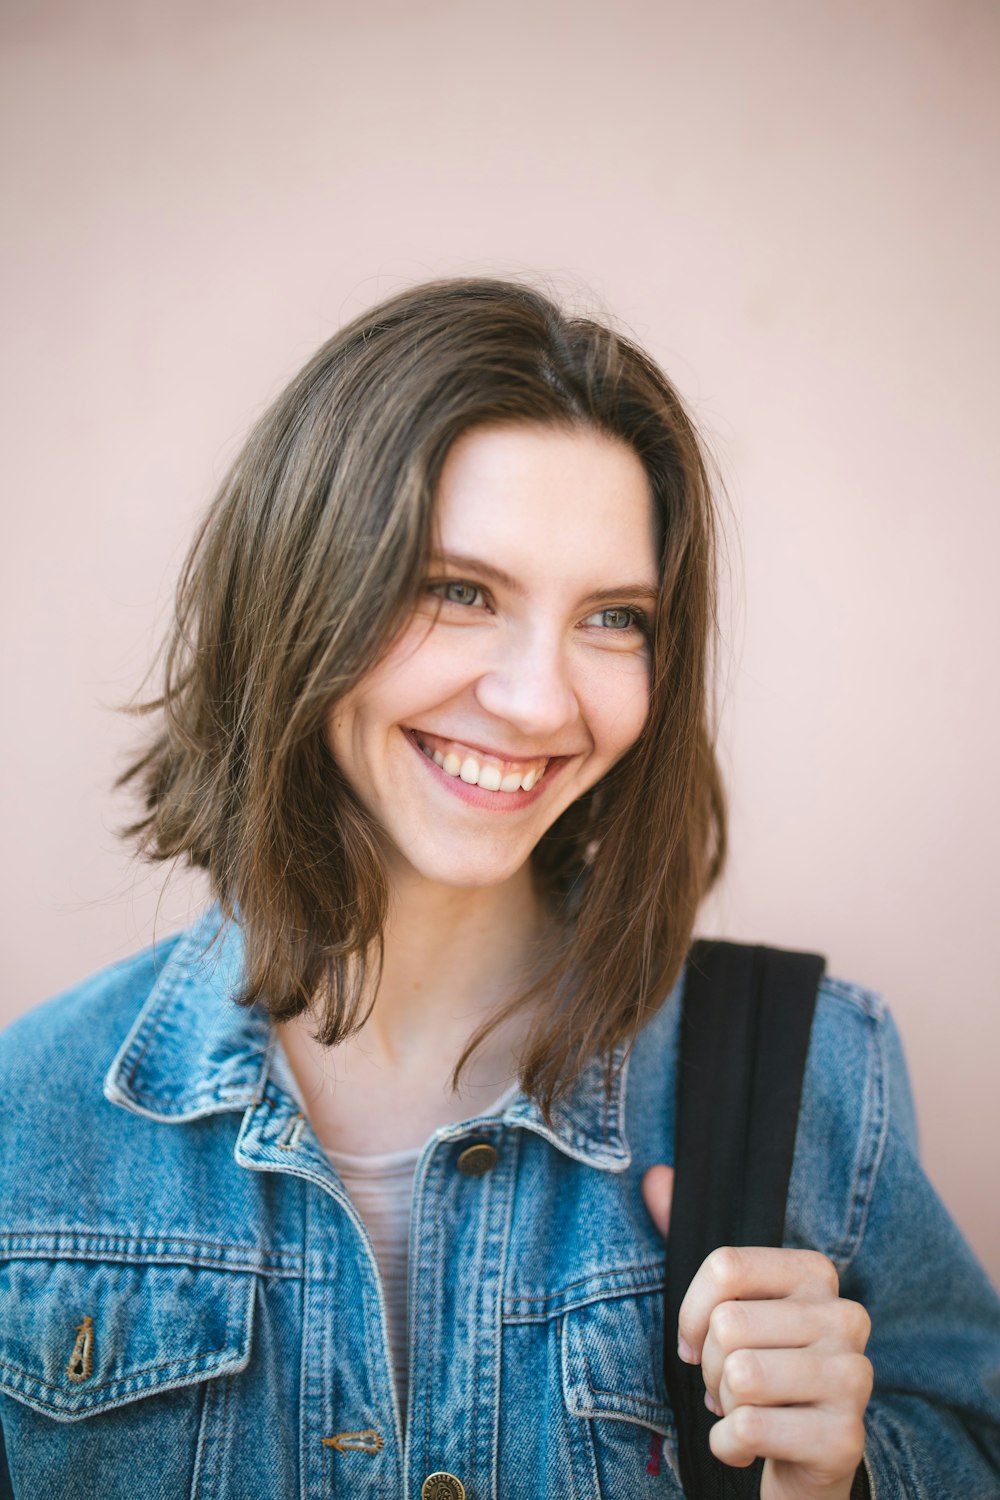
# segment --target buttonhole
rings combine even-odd
[[[85,1315],[82,1322],[75,1331],[76,1337],[66,1370],[67,1377],[71,1382],[79,1383],[88,1379],[92,1373],[93,1363],[93,1323],[90,1315]]]

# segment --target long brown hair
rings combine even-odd
[[[263,1002],[275,1019],[289,1019],[312,1005],[321,1041],[333,1045],[362,1024],[372,1000],[389,897],[375,826],[335,767],[323,736],[330,709],[381,658],[411,610],[429,550],[436,485],[446,453],[459,435],[478,424],[527,423],[599,430],[631,446],[645,467],[662,531],[661,586],[653,632],[650,712],[638,741],[595,787],[565,811],[533,851],[535,871],[556,902],[561,940],[555,960],[477,1032],[456,1065],[454,1078],[492,1028],[530,998],[538,1008],[520,1060],[521,1084],[547,1111],[591,1058],[632,1037],[663,999],[685,960],[699,903],[722,865],[726,818],[710,723],[716,532],[707,465],[693,424],[676,392],[650,357],[607,325],[566,314],[533,287],[493,279],[437,281],[401,293],[354,321],[321,348],[257,423],[198,532],[181,576],[161,695],[139,711],[160,711],[156,735],[119,779],[139,786],[147,813],[127,830],[149,859],[186,861],[207,871],[223,912],[239,921],[246,949],[244,1003]]]

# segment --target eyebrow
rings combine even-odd
[[[457,570],[470,572],[522,597],[525,593],[524,586],[516,578],[487,561],[467,555],[451,553],[433,553],[429,560],[431,564],[453,567]],[[617,586],[599,589],[585,596],[580,602],[582,606],[611,599],[622,602],[648,603],[657,601],[659,589],[646,583],[628,582]]]

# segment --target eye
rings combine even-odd
[[[614,606],[596,612],[583,622],[587,625],[595,625],[613,632],[623,634],[635,630],[645,633],[648,627],[647,617],[642,611],[632,607]]]
[[[486,603],[484,592],[480,587],[463,580],[450,580],[429,585],[428,592],[437,596],[446,602],[466,607],[483,607]]]

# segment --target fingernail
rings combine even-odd
[[[678,1353],[681,1360],[689,1364],[696,1364],[697,1360],[691,1347],[684,1338],[679,1336],[678,1341]]]
[[[711,1395],[708,1391],[706,1391],[704,1400],[707,1408],[714,1414],[722,1417],[723,1413],[721,1406]]]

